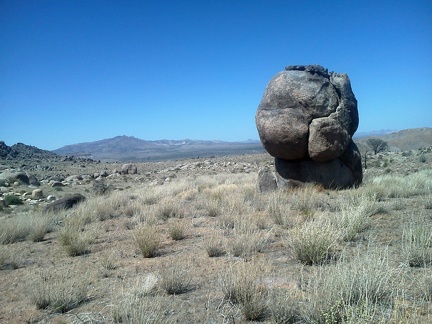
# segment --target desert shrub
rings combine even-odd
[[[113,255],[114,254],[108,254],[110,255],[106,255],[101,259],[99,267],[99,271],[102,276],[103,277],[107,277],[109,276],[109,272],[113,270],[117,267],[114,260]]]
[[[298,189],[291,192],[290,203],[293,209],[298,211],[303,218],[307,220],[312,219],[318,209],[322,208],[322,203],[320,194],[315,187],[310,186]]]
[[[270,315],[267,303],[268,294],[268,290],[261,275],[262,268],[255,262],[240,262],[236,264],[231,264],[227,270],[221,274],[220,281],[225,300],[238,305],[245,319],[253,321],[262,320]]]
[[[9,269],[15,269],[19,268],[18,254],[12,253],[9,249],[5,247],[0,245],[0,270]]]
[[[222,211],[221,204],[219,201],[212,199],[206,199],[203,205],[205,206],[203,206],[207,213],[209,217],[215,217],[221,214],[221,209]]]
[[[413,220],[404,225],[402,241],[403,243],[403,254],[406,262],[412,267],[418,267],[427,266],[432,263],[432,225],[424,218],[420,218],[414,221]]]
[[[308,287],[310,287],[312,296],[310,301],[307,305],[302,316],[307,322],[330,323],[344,323],[375,322],[378,312],[389,313],[384,310],[387,307],[391,308],[393,291],[394,273],[388,263],[387,252],[368,251],[364,256],[359,254],[350,260],[343,258],[334,265],[323,268],[319,268],[316,276],[312,277]]]
[[[335,257],[336,251],[337,243],[341,236],[341,233],[334,228],[331,223],[323,220],[318,221],[306,222],[290,230],[288,234],[287,243],[288,246],[292,251],[297,259],[302,263],[306,265],[310,265],[321,264]]]
[[[351,197],[351,199],[346,199],[340,200],[338,210],[329,217],[332,224],[335,228],[339,230],[344,241],[351,241],[355,239],[357,235],[367,229],[370,225],[370,217],[376,213],[376,204],[373,198],[372,199],[364,194],[359,196]]]
[[[3,223],[1,224],[0,229],[0,244],[10,244],[21,241],[25,240],[32,230],[31,225],[31,220],[27,214],[19,214],[17,216],[5,219]]]
[[[407,175],[403,176],[397,175],[384,175],[375,177],[372,181],[372,185],[376,188],[378,188],[384,192],[385,197],[390,198],[408,198],[413,196],[424,195],[429,194],[432,189],[432,170],[423,170]]]
[[[429,210],[432,209],[432,194],[431,194],[427,196],[423,199],[424,208]]]
[[[240,257],[248,261],[254,254],[258,252],[262,252],[267,245],[268,240],[266,236],[262,236],[258,231],[251,231],[246,233],[241,233],[235,234],[233,240],[229,243],[230,247],[230,250],[235,257]]]
[[[28,236],[31,241],[35,242],[39,242],[43,240],[45,236],[45,234],[51,231],[53,226],[53,221],[49,216],[49,215],[38,214],[31,217],[30,223],[31,221],[31,228]]]
[[[223,246],[223,242],[221,238],[214,235],[212,235],[206,239],[204,243],[204,247],[209,257],[217,257],[221,256],[225,254],[225,250]]]
[[[192,289],[191,281],[192,281],[190,265],[182,264],[177,260],[170,263],[165,269],[161,271],[160,276],[160,280],[158,284],[161,290],[170,295],[176,295],[181,294],[187,292]]]
[[[163,304],[160,297],[154,296],[143,296],[140,294],[136,294],[134,290],[130,291],[122,291],[114,296],[112,302],[112,316],[114,323],[135,323],[158,324],[163,324],[168,322],[167,310],[163,309]]]
[[[235,226],[236,222],[236,218],[237,216],[230,214],[224,214],[217,218],[217,224],[221,229],[226,230],[233,230]]]
[[[85,229],[78,226],[72,221],[66,222],[65,226],[60,230],[58,238],[60,243],[69,256],[77,256],[89,253],[89,249],[92,244],[94,244],[98,236],[97,230],[93,229]]]
[[[283,191],[278,191],[271,194],[269,198],[268,206],[267,207],[267,211],[271,218],[273,219],[274,223],[283,227],[286,228],[293,226],[293,218],[292,211],[290,207],[287,193]]]
[[[186,232],[185,234],[186,229],[185,225],[181,223],[177,222],[173,223],[169,226],[169,236],[174,240],[181,240],[185,238],[186,236]]]
[[[4,198],[4,204],[5,202],[6,206],[13,205],[22,205],[23,203],[23,201],[18,196],[12,195],[5,195]]]
[[[170,218],[183,218],[185,213],[184,210],[179,202],[171,199],[165,199],[157,206],[156,213],[156,217],[164,221],[168,220]]]
[[[420,278],[416,281],[416,285],[417,295],[423,300],[427,302],[431,302],[432,300],[432,276],[430,272],[428,271],[423,271],[420,276]]]
[[[269,305],[269,309],[271,317],[272,323],[281,324],[297,323],[301,321],[300,312],[300,304],[299,299],[296,299],[293,295],[291,291],[279,289],[270,292]]]
[[[135,230],[134,237],[135,241],[137,244],[144,258],[148,258],[155,257],[160,246],[161,242],[160,236],[157,232],[157,229],[153,226],[146,225],[142,225],[142,226]]]
[[[33,280],[29,285],[29,293],[31,300],[35,305],[37,309],[48,309],[53,312],[58,313],[65,313],[83,303],[87,297],[87,282],[80,276],[79,278],[75,278],[68,272],[63,273],[51,272],[42,272],[33,276]]]

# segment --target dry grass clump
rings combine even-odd
[[[341,233],[335,229],[329,221],[323,220],[306,222],[288,231],[287,244],[294,254],[297,260],[306,265],[320,265],[334,258],[337,252],[337,244],[341,237]]]
[[[160,275],[160,279],[158,285],[162,291],[170,295],[176,295],[185,293],[191,290],[192,286],[191,265],[184,261],[174,260],[166,267],[161,271]]]
[[[186,236],[186,226],[184,223],[178,222],[172,222],[169,226],[168,233],[169,231],[169,235],[172,239],[177,241],[180,240],[184,239]]]
[[[87,296],[87,283],[82,275],[78,278],[76,278],[69,272],[60,273],[56,272],[41,272],[33,276],[33,280],[29,285],[29,290],[28,292],[32,301],[35,305],[37,309],[48,309],[52,312],[59,313],[64,313],[78,306],[86,300]]]
[[[269,299],[269,309],[272,323],[283,324],[293,323],[297,323],[301,322],[300,301],[292,292],[284,289],[276,289],[271,291]]]
[[[1,245],[0,246],[0,270],[13,269],[18,269],[20,265],[19,266],[18,255],[16,254],[11,252],[8,248]]]
[[[399,175],[395,175],[389,174],[375,177],[372,181],[372,187],[377,188],[377,191],[380,191],[384,193],[385,197],[390,198],[406,198],[414,196],[431,194],[432,186],[432,170],[424,170],[411,174],[403,176]]]
[[[151,258],[156,256],[159,248],[161,244],[161,239],[156,227],[144,224],[136,229],[134,235],[134,239],[136,243],[144,258]]]
[[[267,303],[269,293],[267,288],[263,281],[262,274],[263,270],[261,266],[255,262],[239,262],[235,264],[231,264],[227,270],[221,274],[220,281],[225,300],[239,306],[243,315],[246,320],[259,321],[268,317],[269,313],[269,309]]]
[[[209,257],[217,257],[221,256],[225,254],[225,250],[223,241],[221,237],[216,235],[210,235],[204,242],[204,247]]]
[[[350,260],[343,258],[334,265],[319,269],[317,274],[311,281],[309,285],[312,294],[310,302],[306,304],[305,312],[303,316],[307,322],[330,323],[354,323],[365,322],[370,323],[385,319],[389,312],[385,309],[391,309],[394,290],[394,271],[389,267],[387,254],[380,252],[370,251],[363,255],[358,254]]]
[[[113,299],[112,308],[112,317],[114,323],[135,323],[158,324],[170,323],[168,313],[169,309],[164,309],[161,297],[155,296],[143,296],[133,292],[123,291],[122,293],[118,293]]]
[[[183,207],[179,201],[174,199],[163,199],[157,206],[155,213],[156,218],[160,219],[164,221],[168,220],[170,218],[183,218],[185,214],[185,211]]]
[[[292,227],[294,224],[294,219],[292,210],[289,204],[289,195],[284,191],[277,191],[270,194],[268,200],[269,200],[267,208],[267,211],[270,217],[273,219],[274,223],[283,227],[286,228]]]
[[[287,194],[289,194],[290,199],[289,200],[292,207],[295,210],[306,220],[312,219],[317,211],[323,207],[322,197],[317,187],[309,186],[297,189],[292,191],[288,191]]]
[[[52,214],[44,214],[36,212],[37,213],[25,213],[16,215],[5,220],[0,227],[0,244],[11,244],[17,242],[26,240],[28,238],[34,242],[38,242],[44,240],[45,234],[52,230],[54,219]]]
[[[59,231],[58,238],[59,241],[69,256],[77,256],[89,253],[89,249],[92,244],[94,244],[99,235],[99,232],[97,228],[85,228],[85,225],[81,222],[84,220],[78,218],[71,217],[71,218],[66,219],[64,227]]]
[[[406,224],[403,229],[403,252],[406,262],[412,267],[425,267],[432,264],[432,223],[425,217],[419,217],[413,214],[413,219]],[[414,219],[416,216],[419,219]]]
[[[358,235],[368,229],[371,223],[370,217],[376,213],[376,204],[374,199],[364,195],[352,197],[346,199],[340,200],[337,209],[338,211],[330,215],[329,218],[332,224],[337,230],[341,232],[342,240],[347,241],[352,241],[356,239]]]

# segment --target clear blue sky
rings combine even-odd
[[[164,139],[208,139],[234,141],[258,138],[254,120],[256,110],[268,81],[287,65],[319,64],[332,71],[348,73],[358,104],[360,119],[359,132],[384,129],[401,129],[432,126],[432,0],[382,1],[214,0],[133,1],[87,0],[0,0],[0,139],[10,145],[20,142],[51,150],[70,144],[93,141],[121,135],[127,135],[149,140]]]

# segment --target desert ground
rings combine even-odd
[[[52,163],[45,169],[43,161],[2,161],[2,170],[6,168],[31,172],[40,180],[43,197],[37,200],[30,197],[34,188],[17,183],[2,184],[0,213],[0,323],[238,323],[255,322],[280,323],[432,323],[432,152],[431,148],[400,152],[385,152],[368,156],[363,183],[359,188],[337,191],[311,185],[293,190],[261,193],[256,190],[257,173],[262,166],[272,166],[272,158],[266,154],[257,154],[146,163],[136,163],[138,174],[113,174],[122,164],[91,162],[71,159]],[[59,198],[76,193],[84,195],[87,199],[71,209],[54,212],[43,212],[49,195]],[[62,182],[61,186],[51,187],[53,179]],[[95,175],[104,174],[103,180],[95,181]]]

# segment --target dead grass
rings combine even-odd
[[[62,273],[60,272],[48,273],[40,271],[42,272],[34,274],[32,280],[29,284],[29,291],[27,292],[37,309],[49,309],[50,312],[58,313],[65,313],[72,309],[77,307],[87,299],[87,284],[85,277],[79,276],[70,272]]]
[[[410,174],[390,173],[371,167],[362,186],[355,190],[331,191],[313,187],[258,195],[255,189],[256,173],[213,174],[211,161],[205,162],[207,175],[182,175],[181,171],[170,168],[166,173],[152,172],[138,180],[121,177],[105,180],[113,189],[109,194],[91,196],[76,208],[47,218],[32,219],[39,211],[15,209],[0,215],[0,266],[1,272],[0,321],[31,322],[63,322],[126,323],[240,323],[248,321],[284,323],[426,323],[432,320],[431,295],[430,236],[432,221],[429,210],[431,195],[430,170]],[[69,302],[64,295],[76,296]]]
[[[335,258],[337,254],[338,241],[341,239],[342,233],[328,221],[324,219],[306,222],[294,228],[289,231],[286,239],[287,245],[295,256],[297,260],[306,265],[319,265],[329,261]]]
[[[193,272],[191,268],[192,265],[186,261],[178,259],[174,259],[160,272],[160,279],[158,283],[159,286],[162,291],[170,295],[176,295],[186,293],[192,289],[192,278],[191,273]]]
[[[312,294],[310,302],[305,310],[304,318],[312,322],[337,322],[356,323],[360,321],[373,322],[378,318],[386,318],[386,314],[379,314],[382,305],[391,309],[392,305],[392,298],[395,297],[394,284],[396,278],[395,273],[388,264],[388,258],[385,251],[367,251],[366,254],[358,254],[351,259],[343,257],[335,264],[319,269],[317,274],[309,285]]]
[[[262,266],[254,262],[247,263],[243,262],[238,262],[234,264],[230,264],[227,270],[221,274],[220,281],[225,300],[239,306],[243,315],[245,320],[259,321],[269,317],[269,311],[267,303],[268,294],[268,290],[263,282],[262,272],[263,270]]]
[[[141,253],[144,258],[151,258],[156,256],[159,248],[161,244],[161,239],[156,227],[144,224],[135,230],[134,237],[136,243]]]

